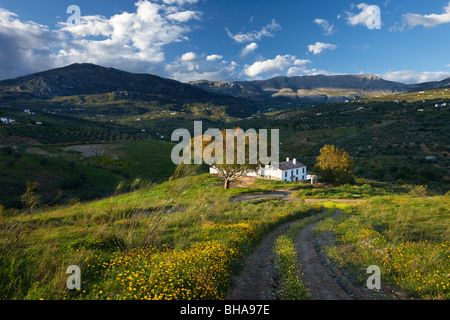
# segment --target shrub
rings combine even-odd
[[[428,195],[427,186],[421,185],[417,185],[413,186],[410,186],[409,189],[409,195],[413,196],[414,197],[424,197]]]

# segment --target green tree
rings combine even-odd
[[[354,163],[350,156],[347,152],[340,150],[333,145],[326,145],[320,150],[320,154],[317,158],[317,162],[313,169],[314,173],[318,175],[323,181],[331,183],[352,183],[354,180],[353,175]]]

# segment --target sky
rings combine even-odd
[[[275,0],[133,0],[97,0],[0,0],[0,80],[11,78],[76,63],[91,63],[137,73],[148,73],[185,82],[199,80],[227,81],[267,79],[278,76],[295,76],[325,74],[375,74],[387,80],[412,83],[442,80],[450,76],[450,0],[387,0],[366,2],[339,0]]]

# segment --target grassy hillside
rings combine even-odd
[[[17,121],[13,124],[0,126],[0,145],[16,149],[0,155],[2,182],[15,181],[8,190],[1,192],[2,204],[8,206],[12,203],[16,206],[26,183],[27,171],[32,180],[42,182],[44,178],[52,183],[40,189],[47,203],[66,179],[66,186],[75,185],[71,192],[67,192],[64,201],[74,198],[85,200],[109,194],[114,190],[117,181],[141,177],[157,181],[169,177],[174,168],[169,158],[172,144],[151,140],[168,141],[174,129],[183,128],[193,131],[193,120],[204,120],[203,128],[272,128],[281,130],[281,158],[289,157],[298,159],[312,169],[320,149],[325,144],[332,144],[349,152],[356,164],[354,173],[357,177],[381,181],[400,186],[407,184],[426,185],[431,192],[444,195],[450,188],[449,162],[450,143],[448,134],[450,119],[450,108],[440,106],[449,102],[449,90],[441,89],[397,95],[376,97],[337,104],[332,104],[263,113],[232,116],[227,105],[175,101],[159,98],[154,101],[136,101],[106,94],[84,96],[56,97],[46,100],[9,101],[10,107],[0,107],[0,115]],[[79,178],[86,180],[85,175],[96,177],[91,173],[82,172],[84,167],[106,170],[95,174],[107,174],[102,186],[83,185],[81,190]],[[108,152],[92,151],[88,158],[75,150],[63,150],[68,147],[85,145],[89,148],[106,144],[110,147],[99,147],[100,151],[106,148]],[[275,106],[248,102],[244,109],[257,110]],[[59,165],[43,167],[40,162],[46,163],[53,154],[61,161]],[[25,154],[17,168],[24,166],[28,170],[9,170],[20,156]],[[23,113],[25,109],[31,109],[32,114]],[[71,170],[75,163],[77,170]]]
[[[376,265],[380,267],[381,271],[383,287],[388,290],[388,294],[401,299],[419,298],[424,299],[449,299],[450,295],[448,271],[450,267],[450,225],[449,196],[428,198],[418,197],[396,197],[374,198],[368,202],[355,208],[347,208],[344,215],[337,220],[328,220],[318,227],[317,232],[322,233],[330,233],[336,238],[336,242],[323,246],[323,250],[329,254],[340,267],[347,271],[358,285],[364,287],[367,279],[366,268],[371,265]]]
[[[6,211],[1,213],[0,246],[3,253],[0,257],[0,287],[4,299],[223,299],[226,293],[232,274],[239,271],[244,257],[249,253],[265,234],[281,223],[296,220],[322,211],[320,207],[308,205],[301,199],[295,201],[261,200],[242,203],[229,201],[231,197],[240,193],[273,189],[273,182],[259,181],[247,188],[224,190],[219,179],[209,175],[197,175],[173,179],[169,182],[148,187],[99,201],[51,209],[39,209],[21,213]],[[415,198],[392,190],[389,197],[378,197],[346,215],[336,222],[328,221],[321,230],[334,228],[339,232],[344,232],[347,225],[351,226],[350,234],[341,241],[362,241],[365,230],[374,229],[366,235],[384,236],[393,248],[402,245],[434,247],[430,254],[448,255],[447,241],[449,224],[448,197]],[[421,291],[408,286],[408,278],[396,278],[392,285],[402,287],[416,297],[448,298],[448,279],[442,279],[446,287]],[[64,272],[69,265],[78,265],[82,271],[81,290],[69,291],[65,286],[68,275]],[[424,275],[439,273],[446,265],[440,260],[415,262]],[[345,250],[347,261],[361,261],[360,250],[368,250],[365,246],[352,250]],[[28,234],[19,244],[10,240],[23,233]],[[296,187],[300,190],[308,186],[301,184]],[[395,267],[394,262],[389,261],[387,266]]]
[[[6,207],[22,208],[21,196],[25,191],[27,182],[38,183],[37,193],[41,198],[41,203],[63,204],[69,201],[85,201],[103,197],[113,194],[119,182],[133,181],[137,179],[144,181],[162,181],[167,179],[173,174],[175,167],[170,160],[170,156],[173,145],[166,142],[151,140],[125,141],[116,143],[60,146],[35,146],[31,147],[23,146],[15,149],[11,148],[4,149],[0,155],[0,184],[9,187],[0,189],[0,204]]]
[[[13,265],[9,254],[1,254],[0,285],[3,299],[207,299],[219,299],[225,296],[231,273],[239,268],[242,257],[249,252],[263,235],[279,223],[316,212],[305,204],[275,201],[241,205],[227,201],[232,194],[222,189],[222,185],[217,178],[206,175],[179,179],[160,185],[96,202],[49,210],[39,211],[21,215],[12,215],[6,211],[1,214],[2,226],[22,224],[29,235],[17,248],[10,242],[14,233],[22,229],[1,228],[0,242],[3,252],[16,253]],[[65,267],[75,264],[83,270],[81,291],[71,292],[65,289],[66,278]]]
[[[281,140],[281,157],[295,157],[311,167],[315,164],[315,158],[324,144],[332,144],[349,152],[356,162],[355,174],[360,177],[401,184],[426,184],[431,188],[444,193],[450,189],[449,166],[450,138],[448,134],[450,121],[449,92],[444,89],[428,91],[353,101],[346,103],[325,105],[261,114],[234,124],[243,128],[272,128],[280,130]],[[448,107],[441,107],[445,102]]]

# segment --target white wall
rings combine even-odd
[[[302,181],[306,181],[306,167],[302,167],[297,169],[287,170],[282,173],[282,180],[285,181],[297,181],[295,180]],[[297,172],[298,169],[298,174]]]
[[[284,171],[267,165],[264,169],[260,170],[256,173],[257,172],[248,172],[245,176],[253,177],[257,177],[258,175],[262,175],[262,171],[264,171],[264,178],[272,177],[272,178],[284,181],[294,181],[297,176],[299,181],[307,181],[306,167],[298,168],[298,174],[296,174],[296,169]],[[210,166],[209,174],[218,174],[217,170],[211,167]],[[287,177],[285,176],[285,172],[287,172]]]

